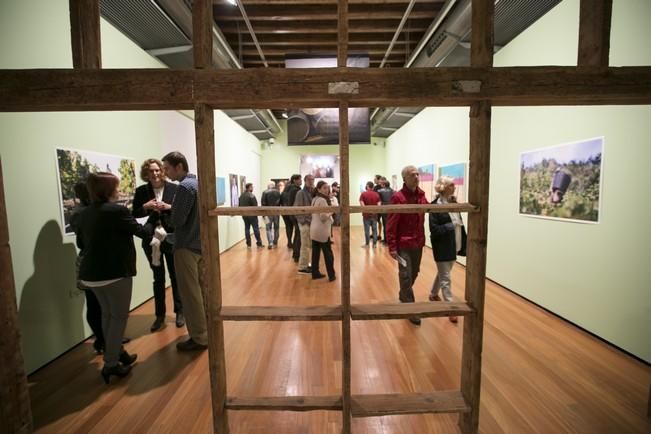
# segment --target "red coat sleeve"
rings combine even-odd
[[[390,252],[398,252],[398,227],[401,214],[397,213],[389,213],[388,216],[386,232],[387,241],[389,248]],[[391,198],[391,204],[394,205],[400,204],[400,200],[398,194],[394,194]]]

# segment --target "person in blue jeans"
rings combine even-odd
[[[363,213],[363,219],[365,238],[365,243],[362,247],[368,247],[371,239],[371,230],[372,234],[373,247],[376,247],[378,239],[377,226],[377,214],[369,213]],[[377,192],[373,191],[374,183],[370,181],[366,183],[366,190],[360,196],[359,201],[360,205],[365,207],[378,206],[381,202],[380,196]]]
[[[277,247],[279,232],[279,222],[280,216],[276,215],[264,216],[264,218],[268,243],[268,250]],[[263,193],[261,197],[261,206],[280,206],[281,195],[274,181],[268,183],[267,188]]]

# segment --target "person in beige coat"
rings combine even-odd
[[[332,213],[313,213],[310,226],[310,237],[312,241],[312,279],[319,279],[326,276],[319,271],[320,253],[322,250],[324,258],[328,277],[330,281],[335,281],[334,259],[330,239],[332,223],[333,222]],[[318,207],[331,205],[330,194],[330,186],[324,181],[318,181],[315,191],[315,195],[312,201],[312,206]]]

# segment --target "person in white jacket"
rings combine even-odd
[[[326,276],[319,272],[320,252],[323,251],[324,258],[328,277],[330,281],[335,281],[334,258],[330,241],[332,221],[333,223],[332,213],[313,213],[310,225],[310,237],[312,241],[312,279],[319,279]],[[320,207],[325,206],[331,206],[330,192],[330,188],[327,182],[323,181],[318,181],[315,191],[315,195],[312,201],[312,206]]]

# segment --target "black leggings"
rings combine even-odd
[[[330,238],[325,242],[320,242],[312,240],[312,276],[315,277],[320,274],[319,267],[320,256],[320,252],[323,251],[327,274],[330,279],[335,278],[334,261],[334,256],[332,251],[330,242]]]

